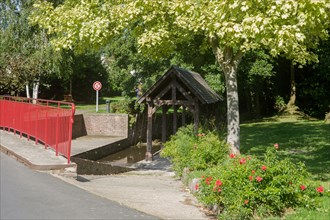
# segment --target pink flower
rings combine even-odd
[[[315,189],[320,193],[323,193],[324,191],[324,190],[323,186],[319,186],[318,188]]]
[[[245,164],[246,163],[246,159],[244,158],[243,157],[240,161],[240,164]]]
[[[279,144],[277,143],[274,144],[275,149],[278,149],[279,148]]]
[[[300,185],[300,188],[303,192],[307,187],[305,185]]]
[[[235,158],[236,155],[232,153],[230,154],[230,158]]]
[[[266,171],[265,170],[268,168],[266,166],[262,166],[262,170]]]
[[[197,183],[195,186],[195,190],[198,191],[199,187],[199,185]]]
[[[223,183],[219,180],[218,179],[215,183],[216,186],[221,186],[222,184]]]
[[[259,183],[260,182],[264,179],[262,177],[258,176],[257,175],[256,179]]]

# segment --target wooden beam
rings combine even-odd
[[[173,83],[178,90],[184,95],[186,99],[192,102],[194,101],[192,96],[190,96],[188,92],[176,81],[173,81]]]
[[[148,109],[147,126],[147,142],[146,151],[145,160],[148,161],[152,161],[152,122],[153,110],[154,108],[148,102]]]
[[[154,100],[160,100],[162,96],[164,96],[171,88],[172,90],[172,82],[168,84],[159,94],[155,96]]]
[[[173,134],[175,134],[177,130],[177,105],[172,105],[173,107],[173,111],[174,109],[173,114]],[[176,94],[176,87],[173,83],[172,86],[172,100],[174,104],[177,100],[176,97],[177,99]]]
[[[184,106],[182,106],[182,126],[185,126],[186,122],[186,107]]]
[[[167,133],[166,132],[167,128],[166,113],[168,109],[168,107],[166,106],[162,106],[162,141],[161,148],[164,148],[164,144],[166,141],[166,137]]]
[[[185,100],[175,100],[177,101],[169,100],[153,100],[153,104],[156,106],[169,105],[177,105],[192,106],[194,105],[194,102],[189,101]]]
[[[199,104],[197,99],[194,107],[194,113],[193,111],[194,117],[194,133],[196,134],[198,133],[199,119]]]
[[[177,105],[174,105],[173,108],[173,134],[175,134],[177,130]]]

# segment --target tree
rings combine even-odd
[[[274,94],[272,94],[273,86],[274,86],[273,79],[275,74],[274,67],[274,59],[262,50],[256,50],[254,51],[249,51],[243,56],[241,64],[238,70],[238,84],[240,85],[239,90],[240,106],[241,114],[244,109],[247,110],[248,118],[250,114],[255,118],[259,118],[267,112],[269,112],[269,106],[266,104],[268,100],[273,98]]]
[[[316,117],[320,119],[324,119],[325,114],[330,111],[330,67],[329,63],[330,59],[330,38],[326,41],[321,42],[319,49],[316,51],[319,58],[319,62],[312,65],[308,65],[307,68],[302,69],[298,69],[297,74],[297,88],[300,92],[297,98],[297,103],[302,110],[312,117]]]
[[[38,1],[35,5],[35,11],[31,18],[32,22],[36,23],[48,29],[48,33],[55,36],[51,41],[56,48],[71,48],[77,51],[82,51],[87,48],[97,48],[107,43],[115,36],[124,36],[128,28],[135,24],[133,31],[140,46],[140,51],[156,58],[164,56],[174,50],[179,43],[191,41],[195,35],[204,35],[204,46],[212,48],[215,57],[225,75],[227,100],[227,141],[231,146],[232,153],[239,153],[239,117],[237,79],[237,69],[243,55],[248,51],[261,48],[268,49],[273,56],[284,54],[295,63],[303,65],[310,61],[315,61],[317,56],[308,49],[317,47],[319,40],[324,39],[328,36],[326,29],[329,25],[329,13],[330,3],[326,0],[235,0],[202,1],[192,0],[165,0],[161,1],[137,0],[120,0],[104,1],[100,0],[86,1],[67,0],[62,4],[55,8],[51,4],[44,1]]]
[[[1,45],[0,50],[0,67],[2,78],[0,82],[0,88],[5,91],[17,94],[25,89],[27,98],[30,98],[30,91],[29,86],[33,84],[33,98],[38,98],[38,92],[41,78],[45,75],[55,73],[59,76],[60,68],[58,64],[62,61],[62,54],[54,51],[49,42],[48,36],[44,30],[39,29],[29,26],[28,17],[32,8],[33,0],[22,1],[20,0],[8,0],[0,3],[0,30]]]

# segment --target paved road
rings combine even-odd
[[[46,173],[37,172],[29,169],[20,163],[0,152],[0,161],[1,165],[0,176],[1,181],[0,188],[1,188],[0,195],[0,219],[155,219],[157,218],[123,206],[111,201],[97,196],[67,183]]]

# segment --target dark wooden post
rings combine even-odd
[[[145,160],[148,161],[152,161],[152,119],[153,111],[152,104],[150,103],[148,103],[148,110],[147,127],[147,142],[146,151]]]
[[[177,105],[173,105],[173,134],[175,134],[177,130]]]
[[[199,105],[198,100],[196,100],[194,106],[194,133],[196,134],[198,133],[199,119]]]
[[[182,126],[185,126],[186,122],[186,107],[184,106],[182,106]]]
[[[166,115],[167,110],[167,106],[163,105],[162,108],[162,143],[161,147],[164,148],[164,144],[166,141],[166,137],[167,133],[166,132],[167,128]]]
[[[177,99],[176,94],[177,96],[176,92],[176,88],[173,82],[172,89],[172,94],[173,110],[173,134],[175,134],[177,130],[177,107],[176,103]],[[174,78],[173,81],[174,82],[176,82]]]

